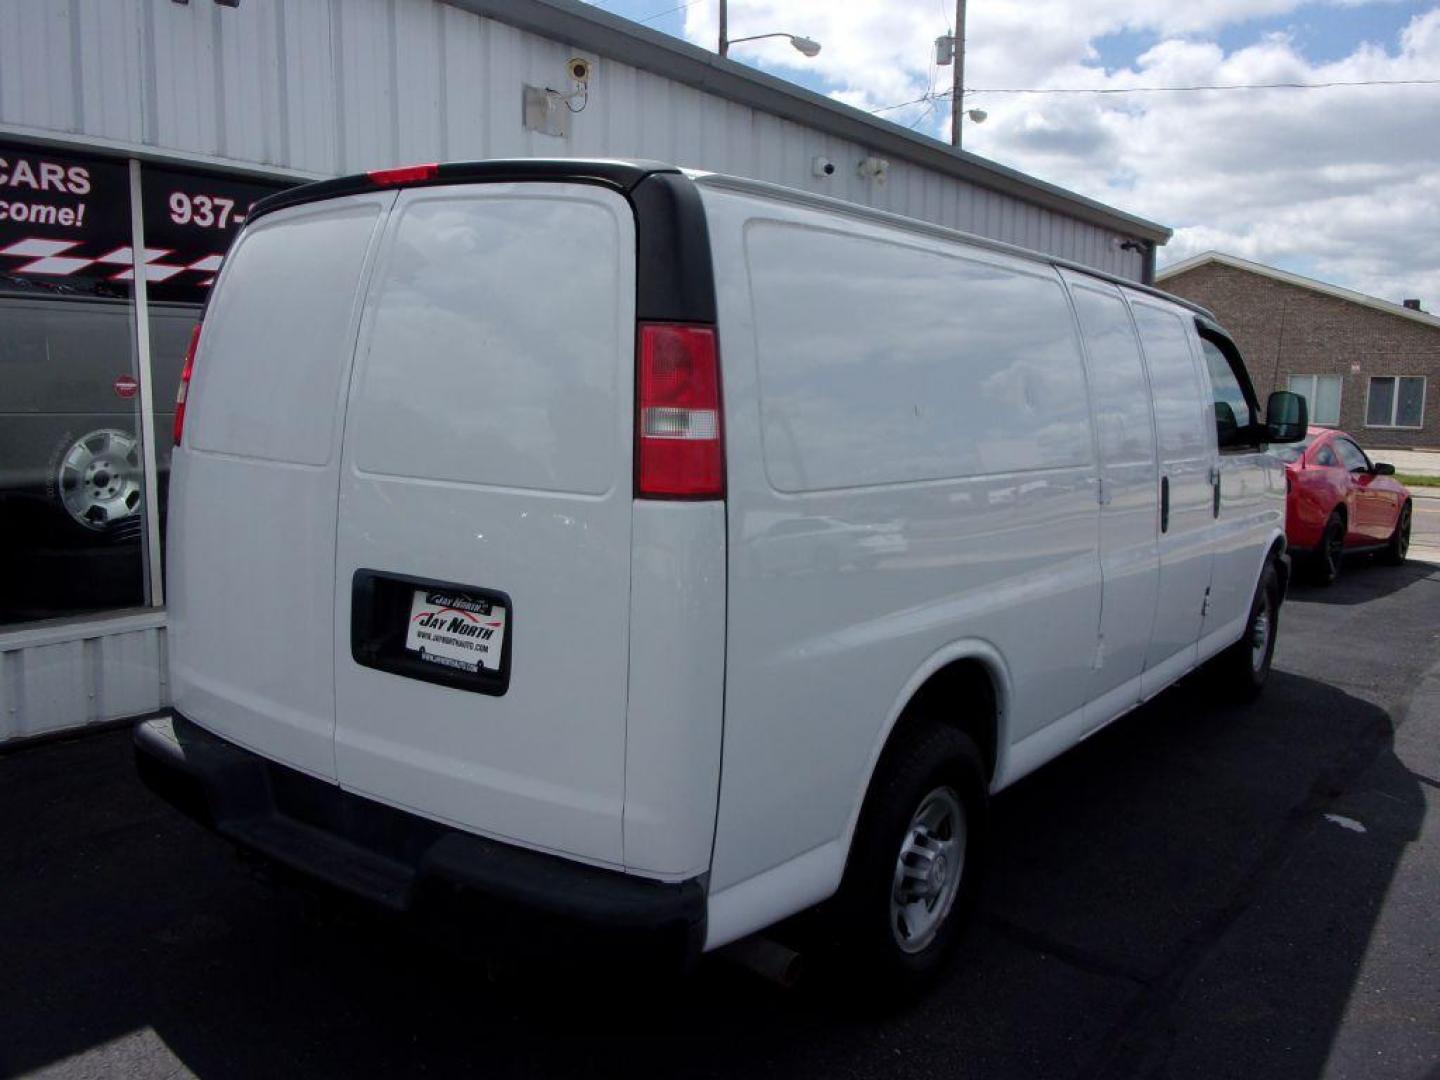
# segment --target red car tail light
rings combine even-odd
[[[642,498],[675,499],[721,498],[724,494],[724,464],[721,422],[721,401],[715,332],[712,327],[680,324],[650,323],[640,325],[638,347],[636,433],[636,496]]]

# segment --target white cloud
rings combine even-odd
[[[965,101],[990,113],[984,126],[966,124],[967,149],[1177,229],[1161,264],[1212,248],[1306,272],[1391,300],[1415,295],[1440,308],[1440,85],[1321,90],[1056,96],[977,94]],[[1348,56],[1325,64],[1311,61],[1286,34],[1273,34],[1228,55],[1215,40],[1220,29],[1298,11],[1301,0],[1194,0],[1184,5],[1135,0],[990,0],[969,11],[966,84],[983,88],[1114,88],[1225,83],[1313,82],[1434,78],[1440,73],[1440,5],[1413,18],[1396,40],[1358,44]],[[743,45],[745,59],[824,78],[836,99],[869,110],[948,88],[952,69],[931,66],[932,39],[945,31],[949,0],[859,3],[813,0],[730,0],[731,37],[778,30],[811,36],[825,45],[818,58],[804,60],[782,39]],[[1155,35],[1159,41],[1127,68],[1106,73],[1098,64],[1097,40],[1123,30]],[[949,131],[947,102],[898,109],[886,116],[938,137]],[[717,5],[703,0],[686,11],[686,37],[713,46]],[[1333,6],[1356,6],[1364,0],[1332,0]]]

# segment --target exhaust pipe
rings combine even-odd
[[[801,954],[774,940],[753,934],[724,947],[717,951],[718,956],[763,978],[786,990],[792,990],[799,984],[804,972],[804,960]]]

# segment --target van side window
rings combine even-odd
[[[1180,316],[1168,309],[1144,302],[1133,302],[1132,307],[1151,377],[1157,436],[1162,458],[1171,461],[1203,457],[1210,451],[1205,427],[1208,394],[1202,394],[1185,323]]]
[[[1071,283],[1071,291],[1089,358],[1091,389],[1102,458],[1107,465],[1154,464],[1155,454],[1149,391],[1138,342],[1126,304],[1119,294]]]
[[[1207,336],[1201,336],[1201,343],[1209,375],[1215,412],[1218,447],[1222,449],[1252,444],[1251,433],[1255,420],[1255,410],[1229,358],[1221,348]]]
[[[764,459],[769,481],[778,491],[799,492],[1089,465],[1094,458],[1085,382],[1074,319],[1062,285],[1054,274],[1002,257],[969,257],[886,239],[757,220],[745,233],[746,259],[754,308]]]

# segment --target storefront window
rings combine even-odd
[[[0,521],[0,624],[142,604],[147,600],[143,554],[144,504],[130,236],[129,176],[126,162],[91,160],[0,143]]]
[[[147,507],[136,318],[136,279],[128,162],[0,142],[0,626],[142,605],[151,597],[146,558]],[[247,182],[148,166],[141,172],[144,255],[141,260],[148,302],[149,352],[160,514],[167,489],[174,401],[185,345],[226,249],[253,202],[285,185]]]

